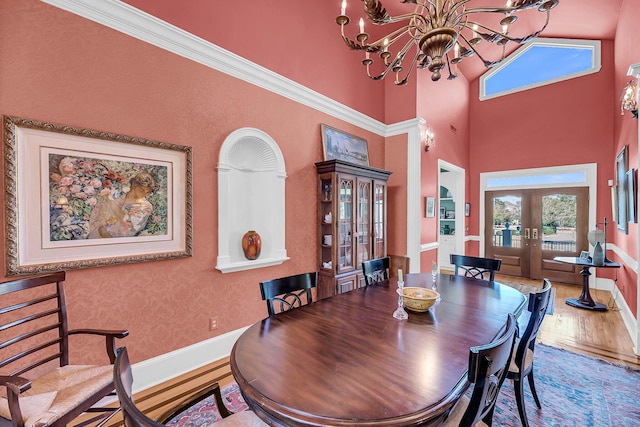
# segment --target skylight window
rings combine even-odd
[[[600,57],[600,41],[557,39],[534,39],[513,52],[507,59],[480,77],[480,101],[517,92],[598,72],[601,64]]]

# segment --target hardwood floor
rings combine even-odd
[[[537,342],[578,353],[584,354],[601,358],[640,369],[640,358],[635,355],[632,340],[625,326],[619,310],[609,292],[591,289],[591,296],[597,301],[607,305],[610,310],[598,312],[582,309],[570,306],[565,303],[566,298],[575,298],[580,295],[581,286],[552,282],[556,290],[553,314],[546,317],[541,326]],[[496,275],[496,281],[505,280],[538,286],[542,286],[542,282],[538,280],[532,280],[510,276]]]
[[[545,317],[538,335],[538,342],[544,344],[574,352],[601,358],[640,369],[640,358],[634,355],[632,340],[624,325],[621,315],[608,291],[591,290],[592,297],[597,301],[607,304],[611,309],[604,312],[595,312],[566,305],[565,299],[578,297],[581,289],[579,286],[553,282],[556,291],[553,314]],[[174,402],[182,399],[199,388],[213,381],[218,381],[222,386],[232,381],[228,357],[135,395],[138,407],[151,417],[162,412]],[[500,275],[496,275],[496,281],[506,281],[522,283],[542,287],[542,281]],[[109,422],[107,426],[123,426],[122,418],[119,414]],[[72,425],[76,425],[84,418],[80,418]]]

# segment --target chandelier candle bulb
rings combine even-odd
[[[360,18],[359,23],[359,27],[361,35],[363,32],[364,34],[364,22],[363,18]]]
[[[346,0],[343,0],[341,6],[341,15],[344,16],[346,12]]]

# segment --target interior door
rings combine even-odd
[[[578,256],[582,250],[588,250],[587,236],[588,228],[588,187],[571,187],[487,192],[485,202],[485,256],[503,259],[500,273],[536,279],[546,278],[565,283],[581,284],[581,276],[577,274],[573,265],[552,261],[555,256]]]

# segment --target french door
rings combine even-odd
[[[485,193],[485,256],[502,260],[500,273],[534,279],[547,279],[568,283],[581,284],[582,278],[576,273],[573,265],[552,261],[555,256],[579,256],[580,252],[588,249],[587,235],[588,229],[588,203],[589,193],[587,187],[573,187],[569,188],[553,188],[493,191]]]

